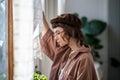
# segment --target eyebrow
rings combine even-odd
[[[65,30],[57,30],[53,33],[56,33],[64,31]]]
[[[61,32],[57,30],[56,30],[54,33]]]

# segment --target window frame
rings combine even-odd
[[[8,8],[7,6],[8,10],[7,9],[8,13],[8,80],[13,80],[13,74],[14,70],[13,72],[14,65],[13,60],[14,60],[13,55],[13,12],[12,8],[13,10],[12,5],[12,0],[8,0],[7,4],[8,2]]]

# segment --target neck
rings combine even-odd
[[[80,42],[77,42],[77,40],[73,38],[71,38],[68,46],[70,47],[72,51],[74,51],[78,50],[81,46],[80,47]]]

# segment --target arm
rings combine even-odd
[[[52,30],[50,30],[49,26],[46,20],[44,13],[43,14],[43,21],[42,25],[43,27],[42,36],[40,40],[41,48],[44,53],[52,60],[54,59],[56,48],[56,40],[55,42]]]
[[[49,28],[48,22],[47,24],[46,18],[44,12],[42,12],[43,16],[42,14],[43,19],[42,26],[43,26],[42,35],[43,37],[48,30]]]

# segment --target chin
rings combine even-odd
[[[63,47],[67,45],[65,44],[60,44],[59,43],[60,47]]]

